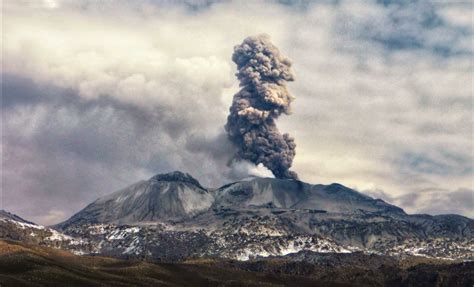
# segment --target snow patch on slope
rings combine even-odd
[[[51,233],[51,235],[46,238],[46,240],[55,241],[60,241],[69,240],[71,241],[75,239],[72,237],[61,233],[53,229],[49,229],[48,227],[48,231],[52,232]]]
[[[45,227],[40,225],[32,224],[21,222],[15,220],[4,218],[0,218],[0,221],[12,223],[16,225],[22,229],[33,228],[33,229],[44,230],[45,228]]]
[[[138,233],[140,230],[140,228],[138,227],[128,227],[130,228],[120,229],[116,229],[111,232],[106,238],[109,240],[121,240],[132,234]]]
[[[290,254],[297,253],[301,251],[311,251],[321,253],[351,253],[351,250],[338,245],[336,243],[323,239],[306,236],[302,236],[294,239],[291,239],[275,246],[267,246],[263,244],[251,244],[240,250],[236,253],[235,258],[240,261],[245,261],[259,257],[280,256],[284,256]]]

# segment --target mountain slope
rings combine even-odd
[[[342,213],[349,213],[358,211],[379,212],[386,212],[405,213],[400,209],[386,203],[381,200],[375,200],[367,196],[339,184],[323,185],[311,185],[300,181],[268,178],[257,178],[252,180],[233,183],[220,188],[216,192],[216,200],[214,204],[215,207],[263,207],[268,206],[277,208],[290,209],[322,210],[327,212]]]
[[[63,229],[70,224],[93,223],[107,223],[132,224],[150,222],[165,222],[189,219],[196,215],[218,208],[245,209],[274,208],[298,210],[318,210],[322,212],[344,213],[365,212],[385,212],[404,214],[403,210],[379,200],[375,200],[367,196],[338,184],[325,185],[311,185],[299,181],[268,178],[261,178],[229,184],[215,190],[205,189],[193,178],[189,175],[177,171],[167,174],[157,175],[146,181],[139,182],[95,201],[65,222],[57,226]]]
[[[64,223],[57,226],[64,227],[70,224],[95,223],[110,223],[127,224],[141,222],[145,222],[164,221],[189,218],[200,212],[208,210],[213,201],[213,197],[208,190],[204,189],[197,181],[189,175],[177,172],[167,174],[154,176],[149,181],[141,181],[126,188],[99,199],[92,203],[70,219]]]
[[[97,200],[64,222],[54,227],[71,236],[83,239],[93,246],[92,251],[98,254],[128,258],[150,258],[163,261],[177,261],[195,257],[226,258],[245,260],[258,257],[279,256],[304,251],[345,253],[359,251],[399,256],[421,256],[457,259],[474,259],[474,220],[456,215],[431,216],[427,215],[408,215],[400,208],[362,194],[339,184],[323,185],[313,185],[298,181],[266,178],[257,178],[228,184],[217,189],[206,189],[188,174],[175,172],[156,176]]]
[[[79,238],[75,238],[64,234],[54,229],[33,223],[23,219],[20,217],[3,210],[0,210],[0,238],[5,239],[18,241],[31,244],[36,244],[67,249],[78,254],[88,253],[92,252],[91,245]]]
[[[4,210],[0,210],[0,220],[5,221],[15,221],[15,222],[27,224],[34,225],[34,223],[28,221],[16,215],[11,213]]]

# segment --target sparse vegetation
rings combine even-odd
[[[305,262],[279,258],[244,262],[215,260],[194,260],[181,263],[155,263],[140,261],[129,261],[97,256],[78,256],[66,251],[12,241],[0,240],[0,286],[431,286],[471,286],[474,282],[474,262],[469,262],[448,264],[447,261],[428,262],[423,259],[412,258],[401,263],[381,256],[357,254],[341,254],[334,256],[324,255],[314,262]],[[350,264],[354,262],[366,260],[367,264]]]

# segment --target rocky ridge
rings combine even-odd
[[[161,261],[178,261],[194,258],[220,258],[244,260],[296,254],[300,252],[333,253],[345,253],[360,252],[398,257],[417,256],[455,260],[474,260],[473,219],[455,215],[430,216],[426,215],[408,215],[400,208],[370,197],[338,184],[324,185],[312,185],[300,181],[265,178],[256,178],[225,185],[217,189],[204,188],[191,175],[177,172],[154,176],[150,180],[139,182],[95,201],[69,219],[52,228],[81,244],[66,243],[60,246],[82,254],[97,254],[125,258],[147,259]]]

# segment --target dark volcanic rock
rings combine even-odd
[[[175,171],[170,173],[162,174],[158,174],[151,178],[151,180],[159,181],[176,182],[190,183],[191,184],[201,188],[201,189],[205,189],[205,188],[201,186],[199,182],[197,180],[187,173],[183,173],[179,171]]]

